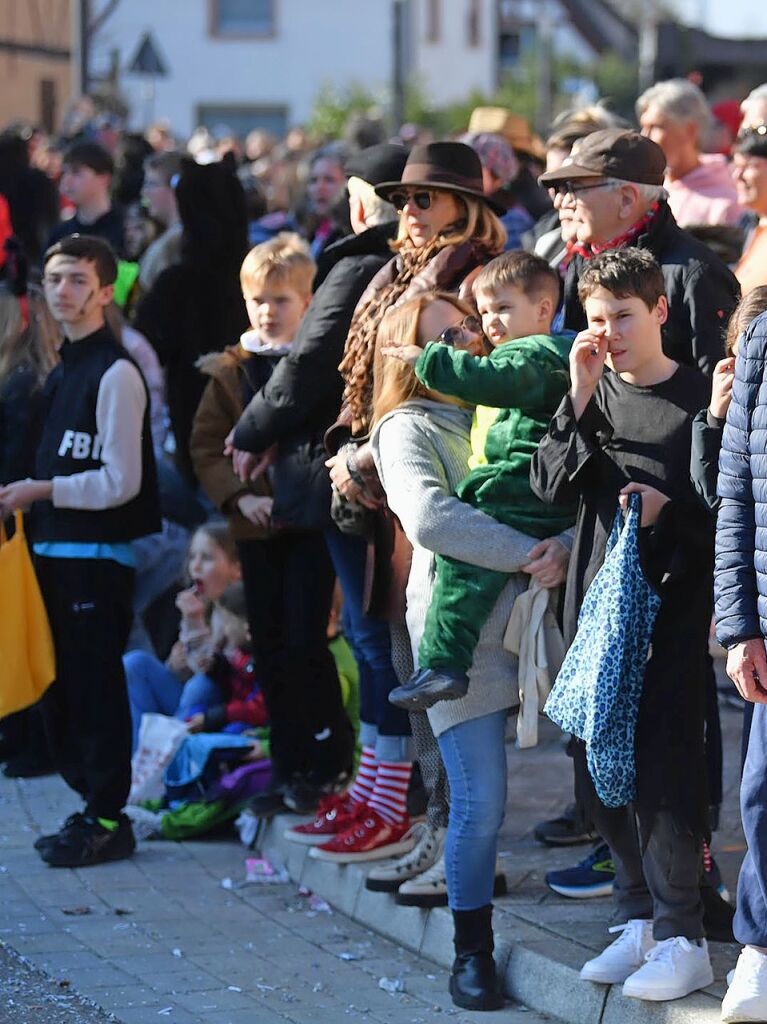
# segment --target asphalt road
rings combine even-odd
[[[115,1021],[115,1017],[84,1001],[75,994],[70,994],[67,985],[50,979],[29,966],[16,954],[0,942],[0,1024],[107,1024]]]

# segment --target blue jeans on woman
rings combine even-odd
[[[123,657],[132,722],[132,751],[136,750],[142,713],[153,712],[176,717],[182,720],[222,702],[223,696],[219,686],[202,673],[194,675],[185,683],[181,682],[172,671],[157,658],[141,650],[132,650]]]
[[[344,596],[344,628],[359,668],[360,678],[360,721],[374,728],[376,736],[396,738],[393,742],[381,739],[385,751],[380,755],[384,760],[404,760],[405,756],[399,753],[392,757],[392,752],[411,745],[397,742],[401,737],[409,737],[411,732],[408,713],[388,703],[388,696],[392,689],[400,684],[391,661],[391,638],[388,624],[364,614],[363,608],[367,547],[365,538],[341,533],[336,527],[325,530],[325,541]]]
[[[455,725],[442,733],[438,740],[450,787],[450,808],[445,850],[445,865],[450,909],[459,911],[474,910],[492,903],[498,835],[504,817],[507,792],[505,734],[508,713],[505,709]]]

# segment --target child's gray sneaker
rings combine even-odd
[[[375,868],[368,874],[365,885],[368,890],[376,892],[396,892],[402,883],[426,871],[442,856],[446,832],[445,827],[433,828],[425,823],[420,823],[414,826],[421,834],[414,849],[398,859]]]

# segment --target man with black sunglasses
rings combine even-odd
[[[664,153],[656,143],[634,131],[606,129],[588,135],[558,169],[544,174],[539,181],[560,193],[560,206],[566,207],[575,239],[568,244],[569,262],[565,284],[565,326],[578,332],[586,327],[586,317],[577,293],[578,279],[591,257],[605,250],[633,245],[649,250],[662,268],[670,312],[663,330],[664,351],[671,358],[696,367],[710,376],[723,353],[723,330],[740,296],[737,281],[725,265],[711,250],[679,227],[670,209],[663,186],[666,164]]]

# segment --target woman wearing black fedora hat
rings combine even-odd
[[[432,290],[468,295],[473,274],[504,249],[506,234],[493,206],[483,192],[482,167],[476,152],[461,142],[439,142],[413,147],[399,181],[388,181],[376,186],[375,192],[399,211],[399,226],[392,260],[374,277],[356,308],[340,369],[345,382],[343,412],[326,440],[335,455],[328,461],[334,488],[346,501],[377,509],[368,517],[368,537],[375,556],[367,564],[375,566],[370,582],[370,609],[389,618],[392,629],[394,666],[403,682],[412,670],[412,659],[404,621],[404,585],[409,569],[410,547],[395,518],[382,506],[383,501],[367,439],[372,411],[374,353],[379,325],[388,309]],[[416,877],[440,859],[448,817],[445,774],[436,740],[424,712],[410,715],[416,753],[429,797],[426,832],[412,853],[372,874],[367,888],[386,891]],[[372,814],[347,835],[337,836],[326,856],[340,861],[358,859],[361,850],[369,857],[384,856],[393,824],[377,821]],[[390,749],[388,693],[377,693],[372,737],[377,748]],[[395,771],[401,780],[409,767],[404,749],[398,763],[388,765],[384,756],[378,760],[382,778]],[[371,736],[366,722],[363,743],[368,748]],[[434,883],[427,894],[434,899]]]

